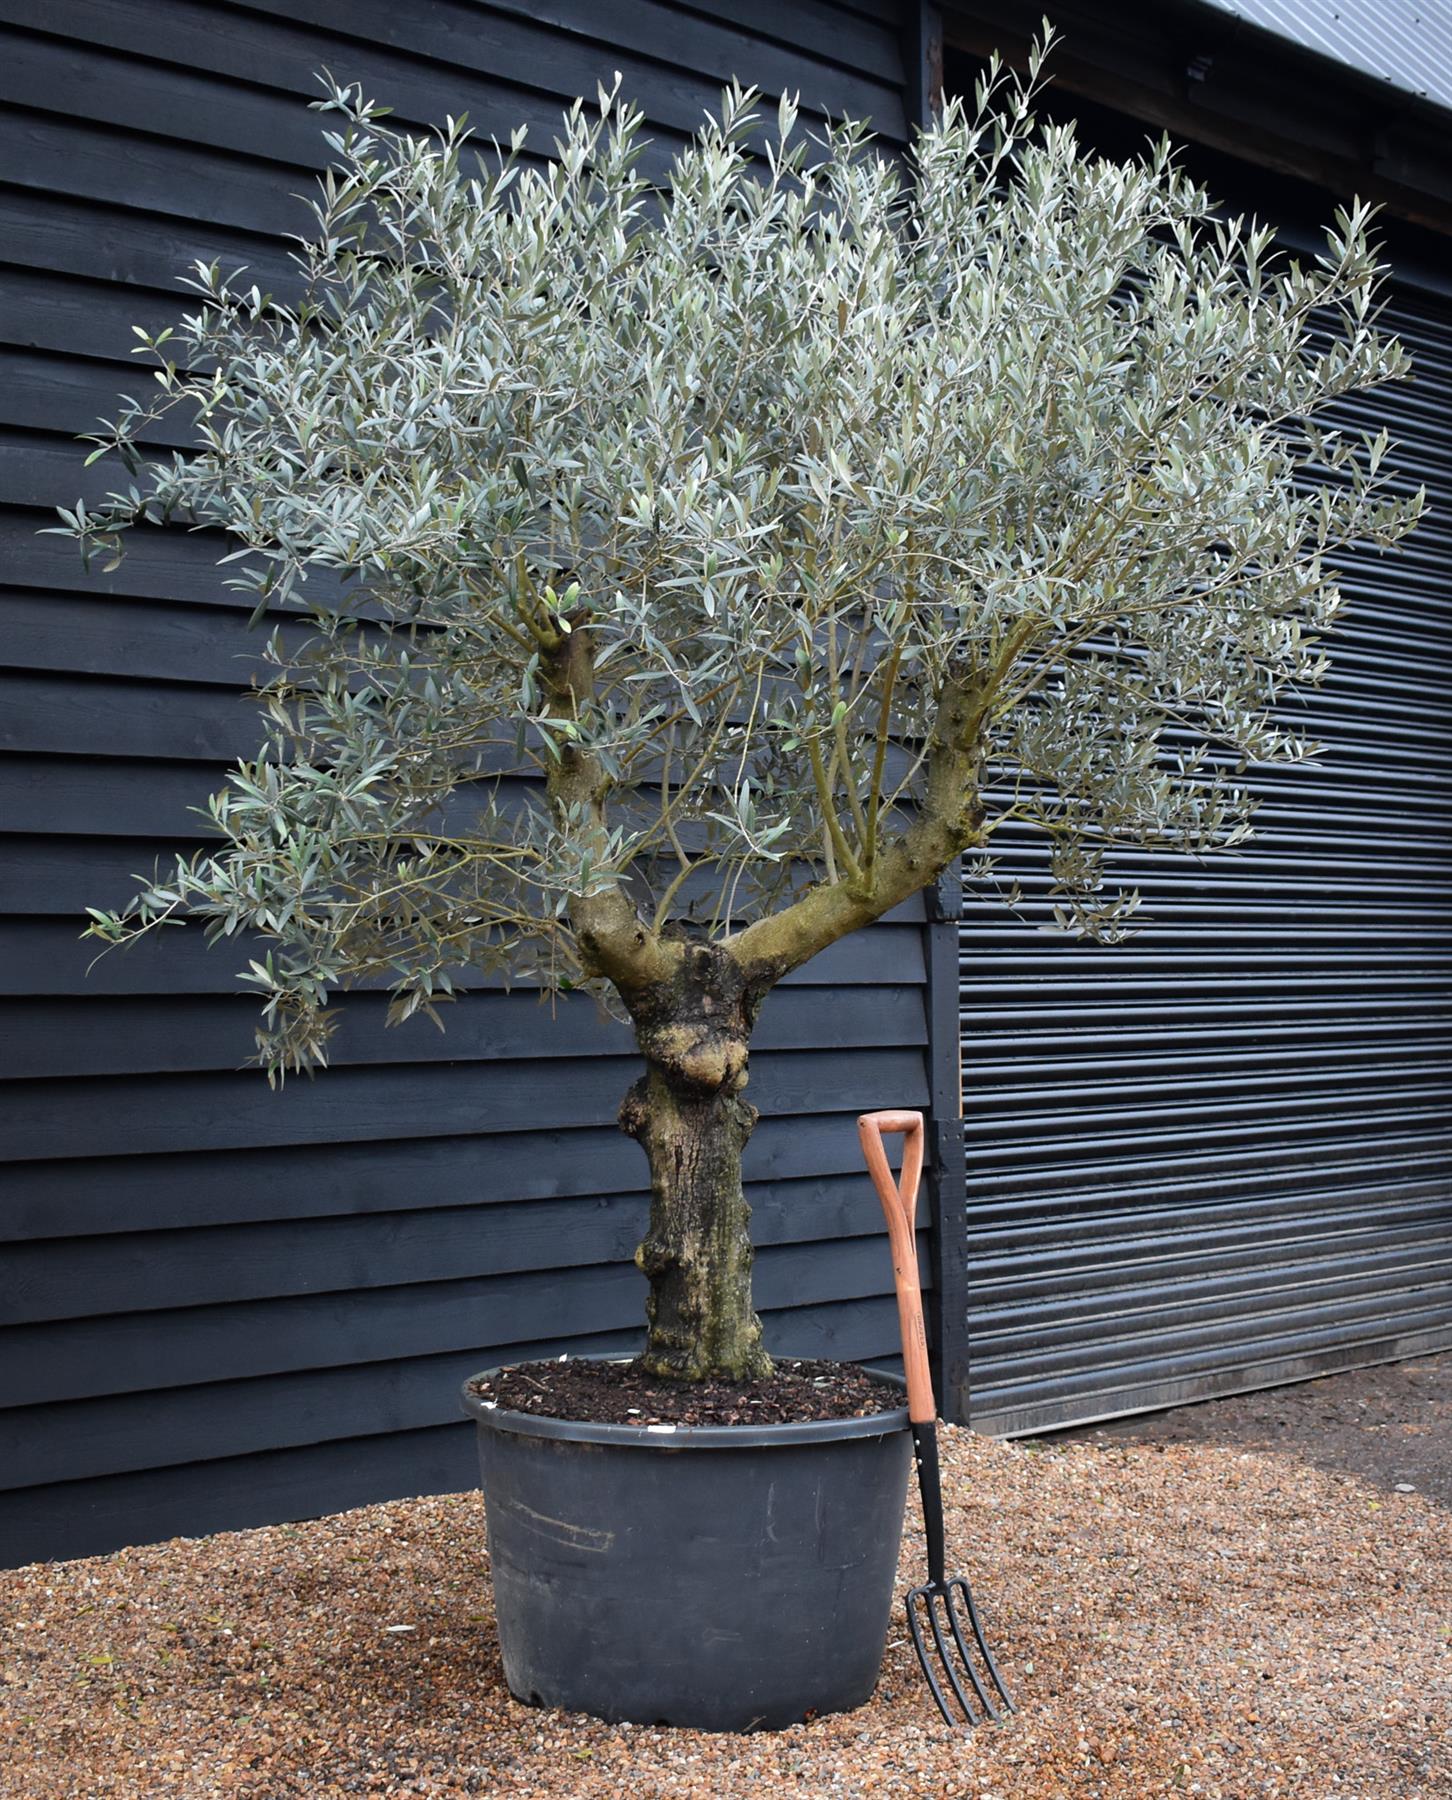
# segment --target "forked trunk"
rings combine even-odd
[[[649,1231],[635,1258],[650,1283],[645,1367],[653,1374],[674,1379],[754,1379],[771,1373],[751,1295],[752,1249],[741,1177],[741,1154],[757,1119],[756,1109],[744,1098],[750,1034],[761,997],[750,995],[737,963],[715,946],[699,943],[688,950],[673,978],[636,997],[632,1008],[637,1038],[648,1070],[627,1096],[620,1113],[621,1127],[640,1142],[650,1160],[652,1197]]]

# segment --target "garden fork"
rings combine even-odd
[[[941,1712],[949,1726],[980,1723],[958,1670],[961,1664],[984,1716],[1000,1722],[1003,1716],[978,1672],[963,1628],[963,1616],[1003,1709],[1016,1710],[987,1643],[969,1586],[962,1576],[945,1579],[945,1544],[934,1399],[924,1329],[915,1235],[915,1217],[924,1150],[923,1118],[920,1113],[883,1111],[859,1117],[859,1134],[867,1165],[886,1214],[902,1335],[910,1422],[927,1539],[929,1581],[908,1593],[906,1605],[908,1623],[919,1662]],[[883,1135],[904,1134],[901,1174],[896,1183],[889,1168]],[[925,1620],[937,1658],[964,1715],[961,1721],[954,1712],[929,1653]]]

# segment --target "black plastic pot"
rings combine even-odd
[[[522,1701],[624,1720],[724,1731],[782,1728],[811,1714],[849,1710],[871,1697],[884,1652],[911,1460],[906,1406],[866,1418],[793,1425],[642,1428],[536,1417],[491,1406],[465,1385],[463,1406],[477,1421],[498,1629],[508,1687]]]

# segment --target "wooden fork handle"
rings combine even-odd
[[[885,1111],[861,1115],[858,1122],[859,1136],[868,1168],[884,1210],[891,1249],[902,1338],[910,1420],[916,1424],[932,1423],[936,1413],[924,1327],[915,1233],[917,1198],[924,1158],[924,1123],[922,1113],[909,1111]],[[904,1140],[901,1173],[896,1179],[890,1170],[883,1135],[903,1134]]]

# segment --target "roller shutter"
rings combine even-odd
[[[1452,1346],[1452,486],[1452,303],[1404,283],[1395,287],[1388,321],[1415,353],[1416,383],[1360,400],[1348,417],[1391,430],[1408,484],[1427,483],[1430,514],[1399,554],[1343,559],[1347,620],[1332,644],[1333,674],[1293,715],[1327,745],[1318,763],[1264,775],[1256,840],[1237,858],[1121,858],[1123,876],[1141,887],[1154,919],[1134,941],[1105,950],[1034,932],[1008,915],[972,907],[961,929],[961,1014],[966,1149],[971,1420],[980,1430],[1010,1435],[1256,1388]],[[1026,841],[1012,848],[1003,867],[1043,891],[1042,857]]]

